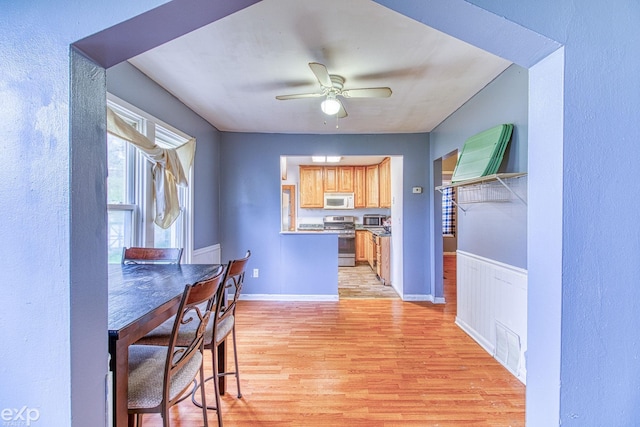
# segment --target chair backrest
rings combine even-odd
[[[217,299],[223,286],[224,269],[221,265],[212,277],[187,286],[186,284],[175,319],[169,342],[164,376],[163,395],[164,403],[170,405],[174,403],[169,400],[171,381],[173,376],[180,373],[181,368],[190,361],[199,352],[203,355],[206,327],[217,306]],[[179,335],[181,341],[179,347],[177,344]],[[187,342],[183,339],[188,336]],[[183,328],[186,332],[181,334]]]
[[[149,264],[154,263],[179,264],[183,250],[182,248],[156,248],[134,247],[127,248],[123,248],[122,260],[122,264]]]
[[[221,290],[221,294],[218,300],[218,306],[216,310],[215,322],[219,323],[227,317],[235,314],[236,304],[240,295],[244,280],[246,265],[252,253],[248,249],[244,258],[229,261],[226,267],[223,282],[224,286]],[[227,295],[232,291],[234,296],[228,300]]]

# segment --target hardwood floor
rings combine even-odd
[[[405,302],[398,299],[345,299],[338,302],[275,302],[239,301],[237,325],[243,399],[237,399],[234,377],[228,379],[228,392],[222,399],[224,426],[500,426],[524,426],[524,386],[454,324],[455,314],[455,257],[445,257],[445,305]],[[202,426],[201,411],[186,400],[172,409],[172,426]],[[144,427],[161,427],[161,419],[156,415],[145,415]],[[210,412],[209,425],[216,426],[215,412]],[[207,351],[205,365],[210,367],[210,359]],[[213,402],[213,386],[207,392]]]

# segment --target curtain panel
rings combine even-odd
[[[192,138],[184,144],[176,148],[162,148],[127,123],[107,106],[107,131],[112,134],[133,144],[152,164],[152,170],[154,194],[155,212],[154,223],[164,229],[169,228],[178,217],[180,213],[180,208],[178,196],[178,186],[188,187],[188,174],[194,159],[196,144],[196,139]]]
[[[451,187],[443,188],[442,195],[442,235],[455,235],[456,224],[456,220],[455,216],[456,212],[456,208],[454,203],[455,199],[455,189]]]

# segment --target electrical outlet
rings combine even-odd
[[[252,277],[257,278],[259,277],[259,270],[258,268],[254,268],[253,270],[253,274]]]

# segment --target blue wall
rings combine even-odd
[[[159,119],[196,138],[196,152],[194,166],[194,249],[202,248],[219,243],[219,215],[218,204],[220,188],[218,171],[220,136],[219,131],[187,107],[180,101],[127,62],[124,62],[107,69],[107,91]]]
[[[562,295],[560,416],[563,426],[610,425],[624,426],[637,425],[640,418],[640,361],[640,318],[637,307],[640,296],[640,265],[637,261],[640,250],[640,232],[637,213],[639,201],[633,190],[640,177],[640,153],[635,136],[639,133],[640,84],[637,71],[640,67],[637,47],[640,42],[640,5],[637,1],[625,0],[609,3],[591,1],[574,4],[563,1],[545,0],[533,2],[497,2],[485,0],[471,0],[476,4],[564,44],[564,106],[563,183],[564,189],[562,247]]]
[[[640,298],[638,258],[640,243],[637,214],[640,202],[628,185],[640,180],[640,154],[635,136],[639,133],[640,88],[637,79],[640,5],[634,0],[574,3],[563,0],[424,0],[378,0],[377,2],[530,69],[536,68],[533,91],[529,114],[529,219],[553,218],[554,241],[532,239],[531,233],[545,233],[545,223],[529,231],[528,261],[530,285],[527,426],[568,426],[635,425],[640,417],[638,380],[640,376],[640,323],[636,303]],[[0,315],[0,328],[13,345],[0,348],[2,383],[0,397],[3,407],[40,407],[42,425],[101,425],[104,413],[104,379],[106,365],[106,251],[105,191],[104,114],[105,68],[248,5],[252,1],[210,2],[145,0],[100,2],[34,0],[7,4],[0,15],[0,111],[0,175],[2,196],[0,238],[13,244],[0,248],[4,264],[1,296],[6,308]],[[560,138],[545,138],[544,125],[531,121],[560,106],[552,127],[562,130]],[[541,161],[547,151],[562,161],[559,177],[555,166],[545,169]],[[94,62],[72,52],[70,65],[69,45],[84,38],[77,46]],[[415,169],[411,178],[428,183],[424,170]],[[556,98],[543,98],[546,84],[555,83],[553,94]],[[550,62],[538,63],[561,46],[562,52]],[[543,267],[551,260],[560,264],[558,273]],[[547,66],[553,71],[561,70],[559,79],[543,73]],[[34,348],[47,349],[46,359]]]
[[[430,134],[432,161],[456,149],[461,150],[466,139],[484,130],[503,123],[514,123],[514,132],[500,170],[502,172],[527,172],[528,131],[528,70],[513,64],[491,83],[437,127]],[[519,200],[515,198],[507,203],[484,203],[463,205],[467,212],[457,210],[458,236],[458,249],[500,262],[527,269],[527,207]],[[526,178],[521,178],[516,182],[512,182],[520,196],[526,199]],[[437,221],[441,216],[435,215]]]
[[[404,155],[403,199],[404,229],[403,243],[404,261],[404,294],[432,295],[427,259],[430,257],[429,244],[430,236],[426,214],[429,210],[428,195],[411,195],[411,186],[427,186],[428,180],[428,134],[373,135],[299,135],[223,133],[222,137],[220,170],[223,187],[221,194],[221,226],[223,259],[234,257],[248,248],[252,250],[252,268],[260,268],[261,273],[259,279],[251,279],[245,287],[246,293],[280,293],[280,282],[287,271],[281,269],[282,262],[278,248],[280,244],[280,155]]]

